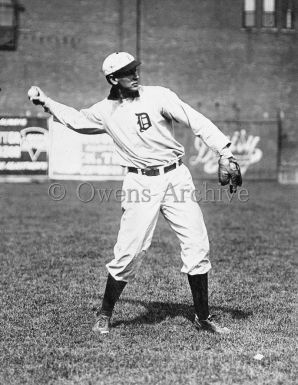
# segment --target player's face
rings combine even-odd
[[[117,80],[119,85],[124,88],[131,91],[136,91],[138,90],[139,82],[139,77],[138,72],[136,67],[128,72],[120,76],[122,77],[119,77],[118,75]]]

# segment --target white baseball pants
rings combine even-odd
[[[161,212],[178,237],[181,247],[181,256],[183,264],[181,271],[190,275],[203,274],[209,271],[211,267],[209,259],[209,241],[201,210],[195,199],[192,177],[187,167],[183,164],[167,173],[156,176],[148,176],[129,172],[125,177],[122,189],[122,207],[123,211],[117,241],[114,250],[114,259],[106,265],[109,272],[116,280],[127,281],[132,279],[140,265],[146,251],[150,246],[158,218],[159,212]]]

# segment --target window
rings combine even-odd
[[[288,30],[294,29],[294,1],[292,0],[283,0],[282,3],[281,11],[282,17],[282,28],[285,29],[290,29]]]
[[[19,6],[16,0],[0,0],[0,50],[12,50],[16,49],[17,36],[18,28],[18,12],[24,10],[24,8]]]
[[[276,31],[291,32],[295,31],[295,13],[296,15],[295,6],[297,8],[298,0],[243,0],[242,3],[242,12],[243,10],[242,25],[244,29],[256,31],[260,30],[263,31]]]
[[[14,23],[14,8],[13,4],[11,0],[0,0],[0,25],[1,27],[12,26]]]
[[[262,21],[262,26],[268,28],[272,28],[276,27],[276,11],[275,0],[263,0],[263,4]]]
[[[255,27],[256,25],[256,0],[245,0],[244,3],[244,19],[243,21],[244,27],[248,28],[251,27]]]

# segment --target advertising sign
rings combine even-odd
[[[113,141],[107,134],[95,135],[83,135],[75,132],[56,122],[50,121],[50,129],[51,143],[49,161],[49,176],[53,179],[109,180],[122,180],[126,170],[119,165],[119,160],[114,151]],[[231,141],[231,149],[241,167],[242,173],[245,179],[277,179],[278,135],[278,126],[276,121],[263,120],[265,121],[229,121],[215,123]],[[174,131],[174,135],[179,142],[184,145],[185,149],[184,163],[189,167],[194,179],[216,179],[218,168],[218,155],[208,148],[201,138],[195,136],[189,128],[177,126]]]
[[[28,176],[33,175],[47,175],[48,167],[48,161],[47,157],[48,149],[48,138],[47,119],[38,117],[6,117],[0,117],[0,176],[24,175]]]
[[[214,122],[229,138],[231,142],[231,150],[239,163],[241,167],[242,174],[247,179],[276,179],[277,175],[278,134],[278,127],[276,121],[233,121],[229,122]],[[179,126],[175,128],[175,136],[185,147],[185,153],[184,161],[189,168],[194,178],[214,179],[217,178],[218,164],[218,157],[200,138],[195,136],[190,129]]]
[[[75,132],[56,122],[51,119],[49,123],[51,141],[49,161],[49,177],[52,179],[103,180],[122,180],[125,173],[125,169],[119,165],[119,161],[114,149],[114,145],[112,139],[107,134],[93,135],[86,135]]]

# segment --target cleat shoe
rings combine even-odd
[[[210,316],[205,320],[199,320],[197,315],[195,315],[194,326],[199,330],[204,330],[209,331],[213,333],[220,334],[227,334],[231,333],[231,330],[226,327],[222,327],[217,324],[217,323],[213,321],[214,316]]]
[[[110,321],[111,317],[101,314],[99,316],[98,314],[97,320],[95,324],[92,329],[94,332],[102,334],[108,334],[110,330]]]

